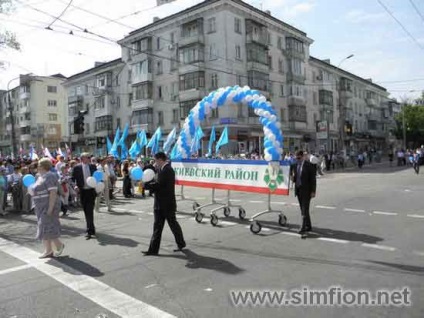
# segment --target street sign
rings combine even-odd
[[[86,138],[85,141],[85,145],[88,146],[96,145],[96,139],[92,138]]]
[[[328,138],[327,125],[327,121],[320,121],[322,122],[317,122],[317,129],[316,138],[319,139],[326,139]]]
[[[106,137],[97,137],[97,146],[100,147],[106,144]]]

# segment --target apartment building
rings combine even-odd
[[[305,71],[309,56],[309,46],[312,42],[305,33],[273,17],[270,12],[263,12],[239,0],[210,0],[163,19],[155,19],[153,23],[131,33],[119,42],[122,47],[122,59],[127,66],[132,92],[132,104],[131,127],[135,130],[142,128],[152,133],[158,125],[163,128],[165,134],[175,127],[180,127],[192,107],[205,96],[217,88],[232,85],[248,85],[253,89],[258,89],[270,100],[281,116],[283,127],[288,138],[298,136],[297,130],[306,128],[306,100],[304,96]],[[257,117],[252,110],[240,104],[223,107],[211,113],[202,125],[206,138],[214,125],[219,133],[225,126],[229,126],[230,144],[225,148],[231,152],[238,152],[240,147],[248,151],[259,150],[263,133]]]
[[[121,127],[130,120],[131,111],[127,101],[132,99],[125,88],[128,87],[128,83],[123,81],[123,74],[126,70],[125,66],[120,58],[106,63],[101,63],[97,62],[93,68],[87,70],[69,77],[62,85],[67,93],[67,111],[68,118],[65,138],[73,151],[80,153],[84,151],[88,151],[97,155],[102,155],[106,154],[106,137],[109,136],[112,140],[117,127]],[[84,122],[84,130],[79,132],[75,132],[75,119],[81,114],[83,114]]]
[[[65,110],[65,93],[61,85],[65,78],[62,74],[48,76],[21,75],[19,85],[2,95],[2,103],[1,113],[3,121],[0,142],[0,150],[4,155],[8,155],[12,153],[12,125],[14,129],[15,135],[16,150],[26,153],[29,151],[31,145],[37,149],[41,149],[41,145],[54,149],[60,146],[66,121]]]

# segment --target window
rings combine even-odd
[[[280,97],[284,97],[285,96],[284,91],[284,85],[282,84],[280,84]]]
[[[304,53],[304,44],[303,42],[291,37],[287,37],[286,40],[286,49],[289,50],[301,53]]]
[[[264,91],[268,91],[269,83],[269,75],[265,73],[263,73],[256,71],[248,71],[248,84],[251,88],[258,89]]]
[[[319,90],[319,103],[322,105],[326,105],[333,106],[333,92],[331,91],[323,90]]]
[[[55,86],[47,86],[47,92],[50,93],[57,93],[57,87]]]
[[[171,44],[174,44],[175,40],[175,34],[173,31],[170,35],[170,40]]]
[[[240,59],[242,59],[241,56],[241,47],[240,45],[236,45],[235,47],[236,59],[242,60]]]
[[[247,61],[250,62],[256,62],[267,65],[268,61],[268,53],[266,48],[260,45],[251,43],[247,45]]]
[[[216,46],[215,44],[211,44],[209,48],[209,60],[216,60],[217,58],[217,53]]]
[[[200,20],[196,20],[183,25],[183,26],[181,30],[181,36],[184,37],[189,37],[196,36],[200,34],[203,34],[203,24],[198,22],[202,21]]]
[[[198,101],[196,98],[195,100],[191,100],[182,102],[180,102],[180,119],[185,119],[188,115],[191,109],[195,106]]]
[[[57,107],[57,101],[55,100],[48,100],[48,107]]]
[[[204,47],[199,45],[194,45],[196,46],[187,47],[180,50],[180,61],[185,64],[189,64],[199,62],[204,62]]]
[[[216,89],[218,88],[218,75],[219,74],[215,73],[211,75],[211,88]]]
[[[204,70],[199,72],[195,72],[182,75],[180,75],[180,79],[179,83],[180,91],[183,91],[191,89],[195,89],[201,87],[205,87],[205,74]]]
[[[131,93],[129,93],[128,96],[128,106],[130,107],[132,103],[133,98],[133,94]]]
[[[131,125],[138,125],[153,124],[153,110],[150,108],[146,109],[144,109],[135,111],[132,113],[131,120]]]
[[[83,95],[82,94],[82,87],[81,86],[77,86],[76,91],[77,96]]]
[[[284,73],[284,61],[281,59],[279,59],[278,62],[278,70],[280,73]]]
[[[236,17],[234,21],[235,23],[235,32],[240,34],[242,33],[241,28],[241,19],[237,18]]]
[[[132,80],[132,70],[128,70],[128,82],[129,84]]]
[[[256,115],[253,108],[252,107],[248,107],[248,117],[252,118],[252,117],[254,118],[258,116]]]
[[[162,86],[158,86],[158,99],[161,100],[162,100],[163,97],[162,92]]]
[[[285,109],[281,108],[283,109],[280,109],[280,118],[281,122],[284,122],[285,120]]]
[[[132,43],[132,55],[135,55],[141,53],[141,52],[150,51],[152,47],[152,39],[151,37],[147,37],[140,40],[136,41]]]
[[[240,86],[241,86],[245,85],[242,83],[244,83],[243,79],[243,75],[236,75],[236,84]]]
[[[158,125],[163,125],[164,123],[164,116],[163,111],[159,111],[158,114]]]
[[[112,115],[105,115],[107,116],[96,117],[95,119],[94,128],[96,132],[98,131],[102,131],[106,130],[108,131],[112,131],[113,127],[113,120]]]
[[[277,43],[277,47],[280,49],[283,49],[283,41],[282,37],[279,36],[278,39]]]
[[[218,118],[219,118],[219,112],[218,108],[213,109],[211,110],[210,117],[215,119]]]
[[[157,61],[157,66],[156,64],[157,69],[156,70],[156,74],[159,75],[163,73],[162,61]]]
[[[115,78],[115,86],[119,86],[119,75],[116,75]]]
[[[318,103],[318,101],[317,92],[313,92],[313,105],[317,105]]]
[[[303,62],[299,59],[293,58],[292,61],[292,73],[298,75],[303,75]]]
[[[241,104],[243,103],[238,103],[237,106],[237,117],[239,118],[243,118],[244,116],[244,110],[243,112],[245,105]]]
[[[272,36],[270,32],[268,32],[267,35],[267,44],[270,46],[272,46]]]
[[[171,84],[170,95],[170,99],[171,101],[175,101],[177,99],[178,95],[178,87],[179,83],[177,82],[175,82]]]
[[[273,69],[272,64],[272,56],[269,55],[268,58],[268,66],[271,71]]]
[[[216,32],[216,20],[213,16],[213,18],[208,19],[208,33],[212,33]]]
[[[161,49],[161,39],[162,38],[158,37],[156,39],[156,49],[159,50]]]
[[[120,129],[121,125],[121,119],[119,118],[116,119],[116,123],[117,129],[119,127]]]
[[[97,87],[105,87],[106,85],[106,76],[100,76],[102,77],[98,77],[97,80]]]
[[[120,96],[117,96],[116,103],[118,110],[120,107]]]
[[[135,100],[150,99],[152,99],[152,83],[143,83],[136,86],[134,86]]]
[[[89,85],[85,84],[84,87],[84,95],[86,95],[86,97],[89,93]]]
[[[106,105],[105,106],[106,102],[105,103],[106,96],[100,96],[100,97],[96,99],[95,104],[95,108],[96,110],[103,109],[104,109]]]
[[[49,113],[48,116],[48,120],[51,121],[57,121],[57,114]]]
[[[180,118],[179,111],[179,109],[173,109],[172,112],[172,123],[176,123],[179,122]]]
[[[85,132],[84,130],[85,134],[89,134],[90,132],[90,127],[89,123],[86,123],[85,126]]]

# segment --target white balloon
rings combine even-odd
[[[250,87],[246,85],[242,88],[244,92],[245,91],[249,91],[250,89]]]
[[[105,188],[105,184],[103,182],[99,182],[95,187],[97,193],[101,193],[104,189]]]
[[[249,102],[253,100],[253,97],[250,95],[247,96],[243,99],[247,102]]]
[[[255,94],[253,95],[252,96],[253,100],[259,100],[260,96],[261,95]]]
[[[265,136],[267,136],[271,134],[272,134],[271,130],[266,127],[263,128],[263,129]]]
[[[93,177],[88,177],[86,180],[87,185],[92,188],[96,188],[97,182],[95,178]]]
[[[264,159],[267,161],[271,161],[272,160],[272,156],[269,154],[265,154]]]
[[[269,118],[269,119],[271,122],[275,122],[277,120],[277,116],[275,115],[271,115]]]
[[[276,122],[276,127],[279,129],[281,129],[281,122]]]
[[[259,113],[260,109],[256,108],[255,110],[254,108],[254,113],[259,116]]]
[[[263,116],[269,119],[271,115],[271,113],[267,111],[263,111]]]
[[[262,109],[258,109],[258,114],[259,116],[263,116],[264,114],[264,110]]]
[[[266,102],[266,97],[264,96],[260,96],[258,100],[261,102]]]
[[[232,102],[232,99],[236,96],[237,92],[234,90],[233,90],[228,94],[227,98],[227,102]]]
[[[146,169],[143,173],[142,181],[146,183],[147,182],[149,182],[153,180],[155,176],[155,172],[151,169]]]
[[[271,133],[268,137],[269,140],[274,141],[276,140],[276,136],[275,135]]]

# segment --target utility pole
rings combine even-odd
[[[405,118],[405,114],[406,102],[403,103],[402,112],[402,122],[403,138],[403,145],[405,152],[407,147],[406,140],[406,131]]]

